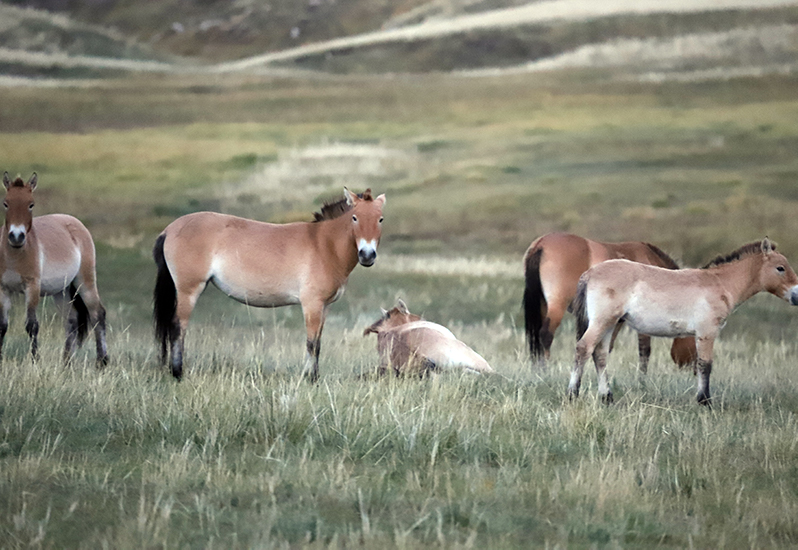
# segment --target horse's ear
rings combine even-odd
[[[348,188],[344,187],[344,194],[346,201],[349,206],[354,206],[355,203],[357,199],[357,195],[349,191]]]
[[[410,313],[408,308],[404,301],[402,299],[398,299],[397,302],[396,306],[400,313],[404,314],[408,314]]]
[[[386,317],[388,313],[388,310],[384,309],[385,308],[380,307],[381,315],[382,317]]]
[[[766,255],[770,254],[774,249],[774,248],[771,242],[768,238],[769,237],[765,237],[762,242],[761,247],[762,248],[762,252]]]
[[[33,172],[32,176],[31,177],[28,182],[28,184],[30,187],[31,191],[34,191],[37,185],[38,177],[36,172]]]
[[[381,194],[375,199],[374,200],[377,204],[378,202],[381,208],[385,205],[387,199],[386,198],[385,193]]]
[[[7,171],[5,171],[3,177],[3,183],[6,189],[8,189],[10,186],[10,179],[9,175]]]

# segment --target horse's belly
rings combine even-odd
[[[42,295],[52,295],[61,293],[75,280],[79,273],[81,258],[79,254],[75,253],[70,257],[66,257],[59,261],[49,260],[46,257],[41,270],[40,283],[40,291]]]
[[[671,311],[666,308],[649,307],[644,309],[636,308],[628,312],[624,318],[628,325],[640,333],[656,337],[666,337],[671,338],[691,336],[695,335],[695,326],[691,319],[676,311]]]
[[[218,277],[213,277],[211,280],[220,290],[232,298],[244,304],[256,307],[276,307],[299,304],[300,302],[298,290],[283,288],[258,288],[257,286],[247,287],[234,284],[231,282]]]

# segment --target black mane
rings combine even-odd
[[[332,201],[325,201],[320,211],[314,213],[314,222],[317,222],[334,219],[351,210],[352,206],[348,202],[346,197]],[[366,189],[364,192],[356,195],[359,199],[362,199],[368,201],[374,200],[370,189]]]
[[[653,244],[645,242],[645,245],[659,258],[663,261],[664,267],[675,270],[680,268],[677,262],[661,249]]]
[[[763,241],[756,241],[742,246],[736,250],[727,255],[720,255],[701,268],[706,269],[730,263],[741,259],[745,257],[753,255],[757,253],[761,253],[763,249]],[[776,243],[770,243],[772,250],[776,250]]]

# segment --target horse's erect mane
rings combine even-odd
[[[653,244],[645,242],[645,245],[659,258],[663,261],[664,267],[671,269],[679,269],[680,267],[677,262],[661,249]]]
[[[763,246],[763,241],[756,241],[742,246],[736,250],[727,255],[720,255],[701,268],[706,269],[730,263],[755,254],[762,252]],[[771,242],[771,246],[772,250],[776,250],[776,244]]]
[[[349,211],[352,207],[348,202],[346,197],[333,201],[325,201],[320,211],[314,213],[314,222],[324,221],[334,219]],[[363,192],[356,195],[359,199],[369,201],[373,200],[371,189],[367,189]]]
[[[25,183],[23,179],[22,178],[18,176],[10,185],[9,187],[25,187]]]

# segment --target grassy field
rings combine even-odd
[[[568,230],[601,239],[652,241],[691,266],[768,234],[797,265],[798,103],[794,77],[773,77],[702,83],[642,84],[591,72],[481,79],[448,77],[318,78],[163,77],[117,80],[87,89],[4,89],[0,110],[0,171],[40,174],[36,212],[66,211],[83,219],[98,240],[99,288],[109,312],[110,367],[98,374],[87,349],[70,368],[60,365],[61,329],[50,303],[42,310],[42,361],[30,363],[18,300],[7,337],[0,398],[0,546],[7,547],[456,547],[792,547],[798,544],[798,398],[794,310],[771,296],[756,297],[732,316],[716,350],[713,411],[702,410],[694,402],[694,377],[670,365],[665,343],[657,341],[648,378],[637,379],[634,337],[625,333],[610,361],[615,406],[597,403],[594,374],[587,372],[582,397],[574,404],[564,399],[573,348],[573,323],[562,328],[547,371],[528,365],[520,314],[522,253],[535,237],[552,230]],[[179,214],[209,208],[271,221],[304,219],[345,184],[388,194],[384,237],[375,267],[355,269],[344,297],[332,307],[322,342],[320,384],[311,387],[299,378],[305,335],[299,309],[249,310],[210,288],[200,300],[187,338],[187,377],[178,385],[156,361],[149,317],[154,268],[149,251],[158,232]],[[377,362],[374,340],[361,337],[362,329],[400,297],[430,320],[446,324],[487,359],[499,374],[491,377],[442,376],[427,380],[361,379]]]

